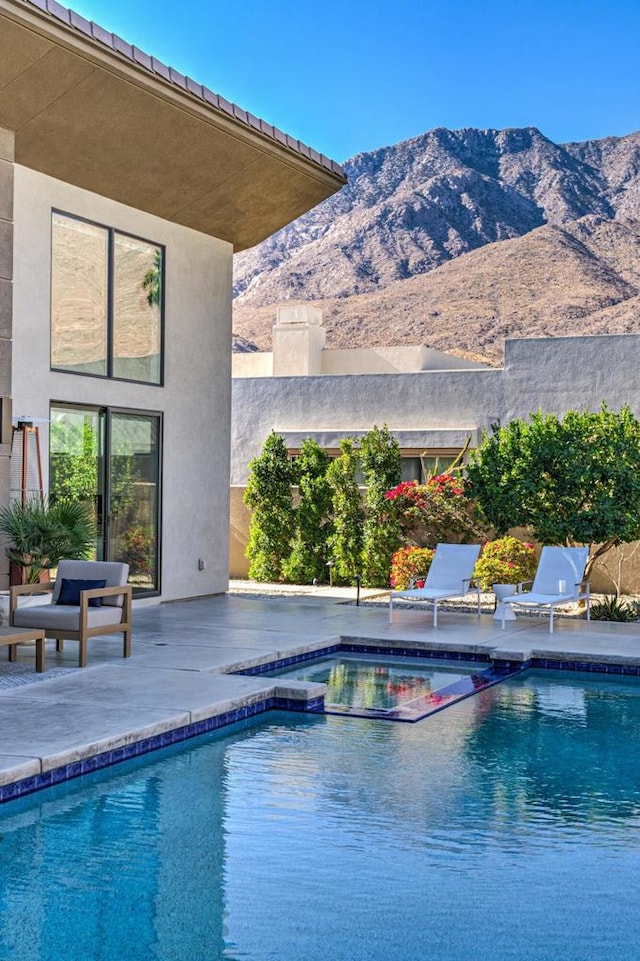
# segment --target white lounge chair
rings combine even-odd
[[[587,620],[590,620],[590,583],[583,579],[589,551],[588,547],[575,547],[545,546],[542,550],[534,580],[530,591],[522,591],[525,582],[519,584],[516,594],[503,598],[503,604],[511,606],[518,605],[550,609],[550,625],[549,632],[553,634],[554,614],[555,607],[586,599],[587,611]],[[504,614],[502,620],[502,630],[505,625]]]
[[[411,602],[423,602],[432,603],[434,610],[433,626],[437,628],[438,602],[444,599],[463,596],[469,593],[477,593],[478,617],[480,613],[480,588],[471,586],[474,568],[480,552],[480,545],[438,544],[423,587],[402,591],[391,591],[389,602],[389,622],[393,623],[393,605],[395,601],[404,600]]]

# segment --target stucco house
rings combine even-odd
[[[640,417],[640,334],[506,340],[504,367],[490,368],[422,347],[340,350],[325,349],[321,314],[316,307],[281,307],[275,321],[272,353],[234,355],[232,432],[230,573],[234,577],[246,576],[248,562],[244,556],[250,517],[242,499],[248,477],[248,462],[259,453],[271,429],[281,434],[293,455],[305,437],[312,438],[331,454],[338,454],[340,438],[361,436],[374,426],[386,424],[401,444],[404,479],[419,479],[423,462],[443,468],[456,457],[469,439],[472,449],[481,441],[483,430],[496,421],[506,423],[540,409],[562,415],[570,409],[598,409],[603,401],[616,410],[626,404]],[[627,567],[629,588],[636,591],[640,578],[638,554]],[[593,579],[597,588],[611,590],[611,582],[604,577]]]
[[[169,599],[223,592],[228,584],[228,552],[232,254],[255,244],[340,188],[346,182],[340,166],[53,0],[0,0],[0,393],[3,413],[0,443],[0,505],[9,502],[11,443],[17,421],[39,425],[43,486],[62,491],[89,484],[99,526],[98,557],[130,560],[139,596]],[[0,577],[6,586],[7,562],[0,550]]]

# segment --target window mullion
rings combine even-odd
[[[110,228],[108,232],[107,294],[107,377],[112,379],[114,367],[114,329],[115,323],[114,319],[115,255],[114,230]]]

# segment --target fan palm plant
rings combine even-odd
[[[83,559],[92,555],[95,544],[95,525],[87,505],[81,502],[61,499],[50,505],[36,497],[23,502],[15,501],[0,510],[0,531],[8,540],[5,551],[10,563],[20,569],[22,583],[37,583],[44,572],[56,567],[62,558]]]

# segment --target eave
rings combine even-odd
[[[251,247],[340,189],[347,179],[338,165],[106,31],[49,0],[0,0],[0,127],[14,131],[16,163],[226,241],[239,251]]]

